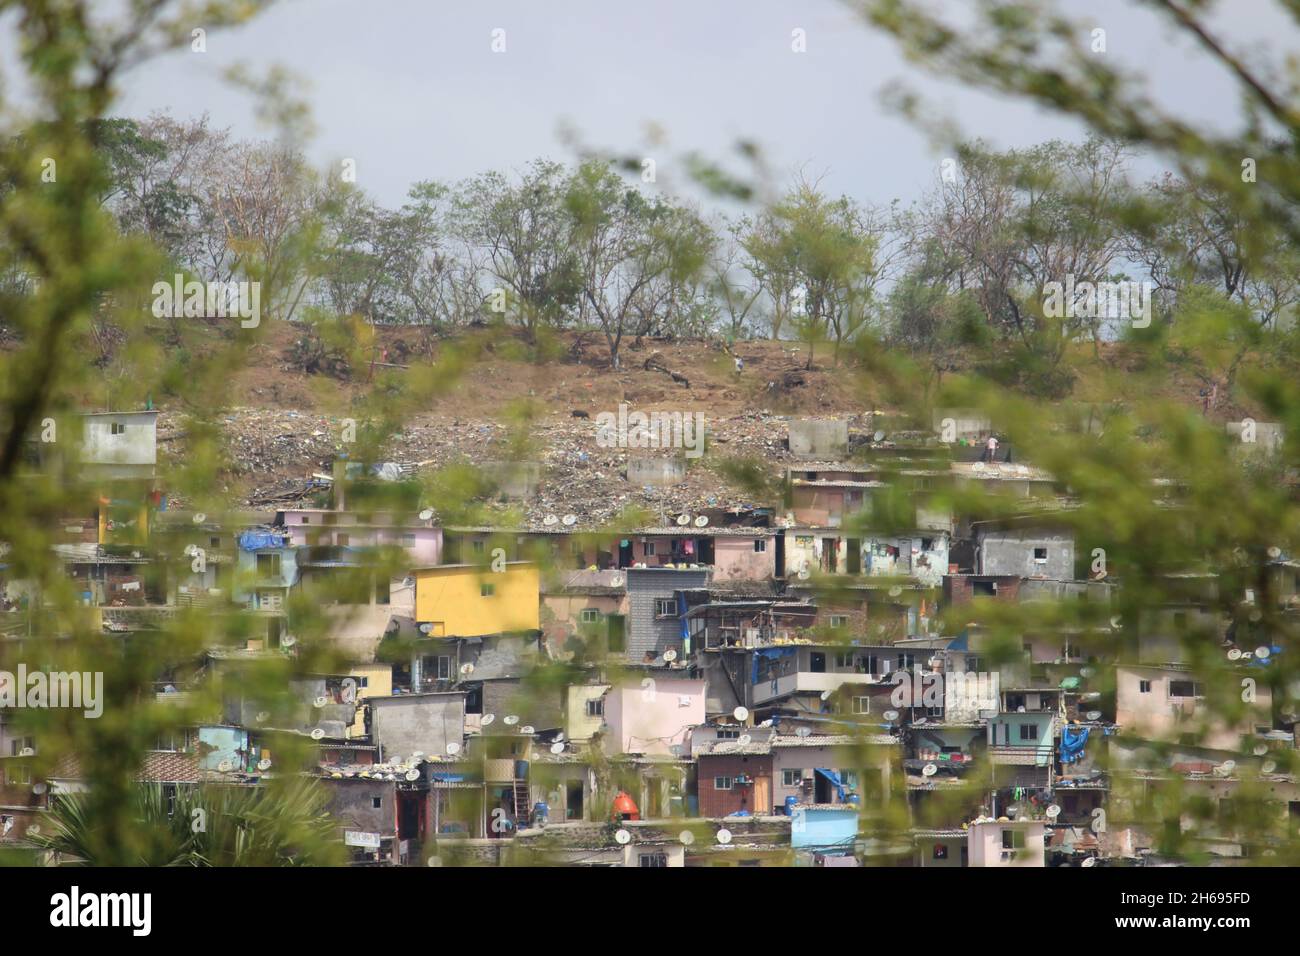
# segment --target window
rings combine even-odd
[[[642,543],[642,552],[644,557],[648,557],[655,556],[655,542],[651,541],[646,541]]]
[[[897,655],[897,667],[901,669],[913,667],[915,663],[915,659],[913,653],[901,653]]]
[[[112,422],[110,427],[112,435],[123,435],[125,432],[125,424],[118,422]]]
[[[1024,849],[1025,845],[1025,831],[1017,829],[1004,829],[1001,835],[1003,849]]]
[[[1019,727],[1019,739],[1023,741],[1033,741],[1038,739],[1038,729],[1037,725],[1031,724],[1021,724]]]
[[[716,732],[716,739],[720,740],[733,739],[738,739],[740,735],[740,729],[728,727],[719,727]]]
[[[655,601],[655,615],[657,618],[676,617],[677,613],[677,607],[676,600],[672,598],[657,598]]]
[[[373,796],[372,799],[372,809],[380,809],[382,806],[382,796]]]
[[[782,770],[782,785],[785,787],[796,787],[801,786],[803,777],[803,772],[801,768],[787,768]]]
[[[9,766],[5,768],[5,780],[7,784],[16,785],[29,785],[32,781],[31,770],[29,766],[20,766]]]
[[[186,740],[184,732],[164,732],[155,740],[154,751],[171,752],[183,752],[186,748]]]
[[[218,548],[220,545],[220,538],[215,536],[210,538],[210,547],[214,548]]]
[[[1169,697],[1192,698],[1204,697],[1204,689],[1203,685],[1197,682],[1189,681],[1171,681],[1169,685]]]
[[[598,609],[592,608],[586,608],[581,610],[580,619],[582,623],[589,624],[598,622],[600,618],[600,613]]]
[[[24,749],[35,749],[35,737],[25,737],[23,738],[17,738],[11,741],[11,756],[21,756]]]
[[[400,536],[400,545],[404,548],[413,548],[416,543],[416,537],[414,533],[402,533]]]
[[[485,543],[482,539],[474,539],[471,543],[473,553],[480,555],[484,553]]]
[[[729,790],[733,789],[733,778],[728,776],[718,776],[714,778],[714,790]]]
[[[590,718],[603,717],[603,712],[604,698],[595,698],[586,701],[586,715]]]
[[[920,540],[920,547],[922,551],[928,551],[932,550],[933,544],[933,539],[928,537],[922,537]]]
[[[381,605],[388,605],[391,601],[391,582],[385,575],[376,580],[375,585],[375,603]]]
[[[1149,680],[1139,680],[1139,693],[1150,693],[1152,689],[1152,682]]]
[[[348,534],[344,533],[336,533],[335,538],[336,546],[348,546],[350,542],[350,538]]]
[[[667,855],[664,853],[641,853],[639,856],[639,867],[667,868]]]
[[[764,553],[767,549],[767,541],[764,539],[755,539],[753,543],[753,549],[755,553]]]
[[[829,620],[830,626],[833,628],[839,628],[847,626],[848,622],[848,615],[830,615]]]
[[[1033,550],[1034,561],[1037,563],[1046,563],[1048,559],[1048,549],[1045,547],[1035,547]]]
[[[310,523],[310,517],[305,515],[301,517],[301,524],[306,525]]]
[[[446,655],[436,656],[431,655],[423,658],[424,679],[450,680],[451,662],[451,657]]]
[[[869,714],[871,698],[866,696],[854,697],[852,700],[852,713],[857,714]]]
[[[281,574],[281,555],[277,553],[258,553],[256,557],[256,570],[259,577],[266,578],[279,578]]]
[[[836,656],[836,666],[839,668],[850,668],[854,666],[854,658],[852,653],[838,653]]]
[[[483,597],[491,597],[495,595],[495,584],[485,582],[480,585],[480,595]]]

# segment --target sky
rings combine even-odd
[[[1082,127],[1029,105],[978,92],[931,76],[903,60],[891,38],[875,31],[839,0],[462,0],[287,0],[238,30],[209,33],[206,53],[175,52],[135,70],[124,78],[118,114],[141,118],[158,109],[178,117],[208,114],[213,124],[249,138],[273,134],[255,118],[252,98],[223,79],[226,68],[240,62],[260,71],[278,63],[306,82],[301,92],[316,128],[307,153],[321,166],[354,159],[358,183],[388,205],[399,205],[411,183],[425,179],[454,181],[490,168],[514,169],[539,156],[570,161],[577,154],[559,133],[567,126],[588,146],[653,158],[661,187],[682,182],[680,157],[691,150],[726,160],[740,139],[757,142],[779,181],[799,171],[821,178],[826,189],[872,203],[913,199],[934,182],[946,152],[881,101],[885,88],[901,80],[967,133],[1002,148],[1083,137]],[[1222,72],[1135,0],[1088,0],[1088,16],[1107,31],[1108,54],[1147,74],[1161,103],[1200,122],[1215,122],[1239,112],[1235,89]],[[1230,0],[1213,22],[1237,47],[1257,56],[1264,43],[1296,47],[1296,29],[1268,0]],[[795,28],[806,32],[806,53],[790,49]],[[0,20],[0,65],[13,47]],[[1160,170],[1155,162],[1138,165],[1141,175]]]

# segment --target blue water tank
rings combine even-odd
[[[794,796],[786,796],[784,803],[784,811],[786,816],[793,816],[794,809],[798,804],[798,798]]]
[[[533,813],[534,822],[544,825],[548,822],[549,814],[549,807],[547,803],[539,801],[534,804]]]

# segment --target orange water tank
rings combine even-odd
[[[613,816],[619,820],[631,820],[635,821],[640,819],[638,807],[628,793],[619,790],[613,802]]]

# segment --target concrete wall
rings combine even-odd
[[[761,538],[722,536],[714,538],[715,559],[714,564],[714,581],[749,580],[767,580],[775,576],[776,541],[775,536],[784,532],[778,530]],[[755,541],[762,542],[763,551],[756,551]]]
[[[415,569],[416,587],[416,621],[433,624],[430,636],[467,637],[539,629],[539,572],[535,565],[509,563],[501,573],[474,566],[447,566]],[[484,587],[491,587],[492,593],[484,594]]]
[[[686,468],[684,458],[630,457],[627,462],[626,476],[629,483],[636,486],[667,487],[678,484],[685,479]]]
[[[380,515],[368,516],[370,523],[363,523],[362,516],[353,513],[312,509],[297,509],[280,512],[280,517],[291,543],[296,546],[337,544],[336,535],[347,535],[348,545],[353,547],[390,546],[402,547],[410,557],[413,565],[433,565],[441,562],[443,535],[442,529],[422,523],[405,523],[400,518]]]
[[[422,694],[370,699],[371,724],[374,740],[381,748],[382,760],[393,756],[409,757],[416,750],[429,754],[446,755],[446,744],[450,742],[463,743],[465,717],[463,692]]]
[[[604,716],[587,716],[587,701],[602,698],[611,686],[607,684],[572,684],[567,687],[566,706],[565,733],[570,740],[579,741],[589,740],[600,728],[604,721]]]
[[[138,467],[155,465],[157,456],[156,433],[157,412],[142,412],[88,415],[82,417],[81,462],[93,466],[125,466]],[[123,429],[122,434],[112,434],[115,424]],[[130,467],[122,475],[132,474]]]
[[[372,779],[348,778],[341,779],[325,778],[320,782],[329,796],[328,811],[341,830],[377,833],[386,836],[395,836],[397,829],[397,811],[394,783]],[[373,804],[376,798],[381,803],[377,809]]]
[[[1029,822],[1002,823],[996,822],[972,823],[969,829],[969,866],[974,867],[1045,867],[1044,823],[1031,821]],[[1019,831],[1023,833],[1023,849],[1005,851],[1003,845],[1003,831]],[[1008,859],[1003,858],[1004,852],[1008,854]]]
[[[789,421],[789,448],[794,457],[824,460],[840,460],[848,450],[848,423],[846,419],[797,419]]]
[[[1203,694],[1205,681],[1188,671],[1153,667],[1116,667],[1116,720],[1126,731],[1148,739],[1177,742],[1184,733],[1193,735],[1199,747],[1218,750],[1235,750],[1241,746],[1241,736],[1254,734],[1256,725],[1271,726],[1271,689],[1262,681],[1262,670],[1245,667],[1241,669],[1241,679],[1254,678],[1256,698],[1253,715],[1248,715],[1238,723],[1230,725],[1210,709],[1205,698],[1171,696],[1171,684],[1177,682],[1199,683]],[[1149,682],[1150,690],[1142,692],[1142,681]]]
[[[636,753],[669,755],[671,746],[686,743],[691,726],[705,722],[705,680],[646,676],[640,683],[612,688],[605,698],[605,721],[610,731],[604,743],[607,753]]]
[[[977,572],[986,575],[1013,575],[1071,581],[1075,575],[1075,547],[1072,535],[1064,532],[989,530],[977,534]],[[1046,549],[1045,560],[1035,558],[1035,549]]]

